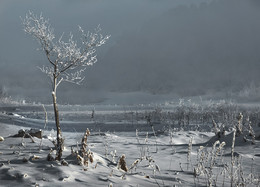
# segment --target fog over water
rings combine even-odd
[[[37,51],[38,43],[29,36],[25,34],[21,23],[20,16],[24,17],[27,12],[31,10],[38,14],[42,13],[44,17],[49,18],[51,24],[54,28],[57,38],[64,32],[65,36],[71,31],[76,37],[78,24],[85,30],[93,30],[99,23],[102,28],[102,33],[111,35],[110,40],[98,50],[98,63],[87,69],[85,83],[81,86],[64,83],[58,88],[58,98],[60,103],[91,103],[100,102],[119,93],[146,93],[158,97],[171,94],[178,97],[191,96],[220,93],[227,97],[231,93],[239,93],[247,88],[253,87],[257,90],[260,86],[260,0],[141,0],[77,0],[73,1],[67,0],[22,0],[0,0],[0,87],[14,98],[23,98],[29,101],[51,102],[49,79],[36,68],[48,63],[42,51]],[[134,102],[132,97],[129,101]]]

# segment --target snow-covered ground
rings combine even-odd
[[[253,107],[238,106],[230,103],[215,103],[202,106],[189,102],[176,104],[170,103],[147,105],[130,105],[60,106],[61,123],[65,140],[65,149],[62,158],[68,162],[68,167],[56,161],[47,161],[46,156],[50,153],[50,149],[54,147],[50,140],[55,137],[54,125],[52,111],[52,106],[46,106],[48,122],[44,129],[45,117],[43,107],[39,105],[6,106],[1,108],[0,115],[0,134],[5,140],[0,142],[0,186],[123,186],[208,186],[212,185],[223,186],[229,186],[233,178],[233,185],[240,184],[247,186],[260,186],[260,157],[259,126],[258,109]],[[94,156],[94,162],[85,167],[77,164],[76,156],[71,153],[71,148],[79,150],[84,132],[88,127],[91,132],[87,143]],[[42,145],[40,150],[41,139],[34,138],[35,144],[28,138],[15,138],[11,136],[17,133],[22,128],[28,129],[35,128],[43,129]],[[244,118],[244,134],[235,138],[235,150],[231,152],[233,137],[232,126],[237,123],[235,115],[242,111]],[[214,132],[211,117],[215,120],[220,129],[225,124],[226,135],[217,138]],[[124,153],[128,169],[127,173],[118,167],[118,162]],[[249,116],[254,130],[255,140],[249,135],[248,124],[247,116]],[[234,155],[232,164],[232,154]]]

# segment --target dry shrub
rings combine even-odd
[[[123,171],[127,172],[128,170],[125,159],[127,157],[123,154],[120,158],[118,164],[118,169],[122,169]]]
[[[87,140],[89,135],[90,137],[90,132],[88,128],[87,129],[83,137],[81,142],[81,146],[80,153],[78,151],[74,152],[73,147],[71,150],[72,154],[76,153],[78,162],[78,164],[84,166],[88,166],[89,162],[92,163],[93,163],[94,159],[92,158],[94,157],[93,152],[90,151],[90,149],[87,149]]]

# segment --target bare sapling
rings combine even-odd
[[[45,115],[44,122],[44,129],[45,130],[46,127],[48,122],[48,118],[46,109],[44,105],[42,105],[44,112],[44,117]],[[40,143],[39,150],[43,149],[42,148],[43,137],[42,136]],[[45,132],[43,131],[42,130],[42,134]]]
[[[191,164],[191,159],[192,145],[193,137],[191,137],[191,138],[188,145],[187,159],[187,171],[189,167],[190,162]]]
[[[147,155],[149,155],[150,151],[149,152],[148,137],[148,133],[147,131],[146,136],[143,144],[141,144],[141,142],[139,138],[138,130],[136,128],[136,136],[137,142],[140,148],[140,158],[145,157]]]
[[[236,133],[236,129],[234,129],[233,136],[231,151],[231,187],[233,186],[234,182],[234,172],[235,160],[234,151],[235,145]]]
[[[156,152],[155,150],[156,154],[158,152],[157,139],[156,132],[155,132],[153,124],[151,120],[152,120],[150,112],[148,116],[146,116],[146,118],[147,124],[151,126],[153,134],[155,138],[155,142]]]
[[[249,118],[249,116],[246,120],[248,125],[248,129],[246,130],[248,130],[248,134],[251,138],[251,143],[254,144],[255,144],[255,133],[253,127],[252,129],[252,124]]]
[[[155,139],[156,153],[158,152],[158,148],[157,143],[158,145],[157,141],[157,137],[155,132],[154,127],[152,124],[151,126]]]
[[[81,84],[85,77],[83,75],[84,71],[86,70],[87,66],[91,66],[97,62],[96,52],[96,48],[101,46],[106,43],[110,36],[104,36],[99,32],[101,31],[100,26],[96,28],[93,33],[89,32],[86,33],[79,25],[79,30],[81,37],[81,41],[79,42],[75,41],[72,34],[70,32],[69,38],[67,42],[63,41],[63,35],[56,40],[54,30],[51,26],[48,19],[46,19],[41,15],[36,15],[32,12],[29,11],[26,15],[24,19],[22,19],[22,23],[24,27],[24,31],[30,35],[39,42],[40,46],[47,58],[47,64],[39,68],[42,72],[46,74],[50,78],[52,85],[52,98],[55,121],[57,134],[56,139],[57,143],[56,152],[56,160],[61,160],[63,149],[64,144],[64,140],[62,136],[62,132],[60,124],[59,112],[58,108],[57,99],[57,89],[60,84],[64,81],[77,84]]]

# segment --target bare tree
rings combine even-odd
[[[23,19],[22,17],[22,22],[24,27],[24,31],[32,36],[38,41],[48,60],[48,65],[43,65],[40,69],[41,71],[51,78],[52,86],[52,96],[55,118],[56,127],[57,131],[57,145],[56,160],[60,160],[62,155],[64,141],[62,137],[62,133],[60,125],[59,117],[59,113],[56,96],[57,91],[57,87],[64,81],[79,84],[84,80],[83,72],[85,71],[87,66],[90,66],[97,62],[96,52],[96,48],[106,43],[110,36],[103,36],[100,33],[101,30],[99,26],[95,29],[93,33],[89,32],[86,33],[79,25],[79,31],[81,35],[81,40],[78,44],[74,39],[72,34],[70,32],[69,38],[67,42],[63,41],[63,34],[59,39],[55,40],[54,31],[49,22],[49,20],[44,18],[42,14],[38,16],[33,13],[29,11]]]

